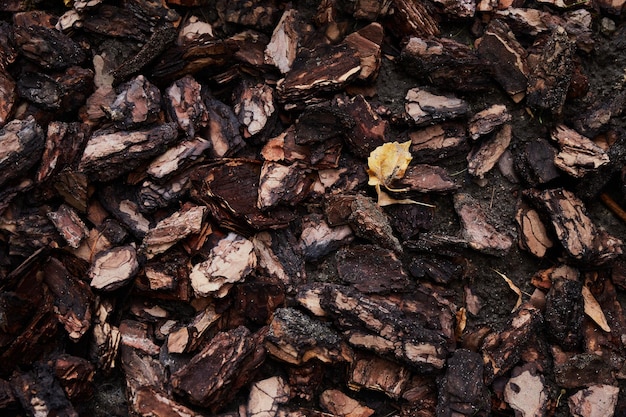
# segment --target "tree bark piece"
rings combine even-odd
[[[29,414],[34,416],[43,415],[54,415],[72,417],[78,417],[78,414],[71,403],[66,396],[63,390],[55,376],[54,371],[51,366],[44,363],[39,362],[34,364],[33,369],[29,371],[21,373],[15,372],[12,377],[12,383],[13,389],[22,406]]]
[[[265,358],[265,350],[262,346],[267,329],[263,329],[253,334],[246,328],[242,326],[227,332],[218,333],[190,362],[172,375],[171,383],[177,393],[187,399],[193,404],[208,408],[215,412],[222,407],[235,396],[239,389],[252,380],[256,370],[263,362]],[[208,380],[205,375],[215,375]]]
[[[462,91],[482,91],[492,83],[484,64],[479,58],[475,50],[464,44],[448,38],[411,37],[401,52],[401,58],[411,72],[411,74],[421,80],[427,80],[437,86],[447,89]]]
[[[170,353],[185,353],[194,352],[205,340],[210,331],[222,316],[222,314],[215,311],[215,306],[209,305],[195,316],[190,323],[169,333],[167,339],[167,351]]]
[[[70,247],[75,249],[79,247],[81,242],[89,233],[89,231],[79,215],[70,207],[68,205],[62,204],[57,211],[47,213],[49,218],[66,241]]]
[[[295,205],[307,197],[310,188],[313,180],[304,168],[300,164],[296,163],[286,166],[283,164],[265,161],[261,169],[257,205],[260,210],[266,210],[280,204]]]
[[[186,206],[181,210],[162,220],[153,228],[148,231],[145,236],[142,243],[141,250],[146,256],[148,260],[166,251],[178,242],[191,234],[197,234],[200,232],[206,208],[202,206]]]
[[[413,2],[406,0],[392,0],[393,6],[396,11],[393,15],[396,24],[395,29],[401,37],[406,35],[413,36],[431,36],[435,37],[440,34],[440,30],[436,21],[431,15],[425,4]]]
[[[587,215],[585,205],[571,192],[564,189],[549,189],[544,191],[532,190],[527,193],[536,205],[546,211],[549,215],[557,237],[570,257],[579,261],[590,262],[594,264],[602,264],[620,255],[622,242],[605,232],[598,229]]]
[[[519,238],[518,242],[521,248],[526,250],[539,258],[545,257],[546,251],[552,247],[553,243],[548,235],[545,227],[540,218],[539,214],[533,209],[522,203],[516,214],[516,221],[518,225],[519,234]]]
[[[279,308],[274,313],[273,319],[269,326],[269,330],[265,340],[265,344],[268,354],[282,361],[296,365],[302,365],[314,359],[318,360],[324,363],[334,363],[352,360],[352,351],[335,331],[324,323],[311,318],[297,310],[290,308]]]
[[[402,247],[392,230],[387,216],[377,204],[370,198],[357,194],[350,203],[350,211],[347,222],[357,236],[367,239],[374,243],[378,244],[385,248],[390,249],[397,253],[402,253]]]
[[[479,179],[483,179],[485,175],[496,165],[510,144],[512,137],[512,128],[510,124],[505,124],[490,138],[483,140],[479,145],[475,146],[471,153],[467,155],[468,165],[468,172]]]
[[[489,384],[498,376],[502,375],[512,368],[519,360],[522,352],[529,340],[535,333],[542,322],[542,317],[540,311],[536,308],[528,304],[522,304],[513,314],[510,319],[505,330],[499,333],[490,333],[484,340],[481,348],[485,370],[484,377],[485,383]]]
[[[135,276],[139,269],[136,251],[133,246],[119,246],[101,253],[96,256],[88,274],[91,281],[90,285],[94,288],[99,290],[110,291],[114,290],[128,283]]]
[[[423,164],[410,165],[407,169],[403,178],[397,180],[397,188],[407,188],[411,191],[422,192],[420,193],[437,192],[442,193],[457,190],[459,187],[444,168],[437,166]]]
[[[50,258],[43,269],[45,276],[44,281],[49,289],[55,296],[55,309],[59,322],[64,325],[66,331],[70,339],[76,342],[81,339],[91,326],[93,295],[88,285],[73,275],[60,261],[55,258]]]
[[[142,75],[138,75],[129,81],[117,87],[118,95],[110,106],[103,109],[107,115],[114,123],[117,129],[131,129],[156,122],[158,118],[161,106],[161,93],[159,89]]]
[[[461,220],[462,226],[462,233],[471,248],[483,252],[502,256],[509,250],[513,242],[511,238],[505,234],[499,232],[490,224],[484,211],[480,205],[474,198],[467,194],[459,193],[454,196],[454,203],[455,209]]]
[[[532,68],[528,78],[527,97],[527,104],[538,111],[547,110],[555,114],[561,114],[566,95],[569,87],[573,69],[572,58],[575,49],[573,43],[569,40],[564,27],[557,26],[553,31],[538,57],[537,62]]]
[[[551,286],[546,296],[546,303],[544,315],[544,320],[547,327],[550,340],[564,348],[567,351],[574,351],[579,347],[582,340],[582,326],[584,315],[584,310],[583,297],[581,292],[582,288],[581,281],[564,278],[557,278],[552,280]]]
[[[345,141],[354,154],[363,158],[367,158],[371,152],[379,146],[387,142],[386,136],[388,129],[388,125],[387,121],[381,118],[372,108],[371,104],[360,94],[352,98],[345,96],[338,96],[333,100],[333,104],[337,106],[339,111],[346,114],[341,118],[342,125],[346,125],[346,120],[350,120],[351,128],[347,130],[345,137]],[[334,135],[338,134],[335,130]]]
[[[413,317],[409,317],[393,303],[369,296],[348,287],[329,284],[320,289],[318,302],[323,312],[333,317],[337,325],[342,329],[347,340],[351,345],[373,351],[382,355],[394,357],[400,361],[423,371],[430,371],[444,367],[447,350],[446,341],[439,332],[426,328],[423,323],[419,323]]]
[[[511,97],[514,102],[518,103],[525,97],[530,71],[527,62],[527,53],[517,40],[515,36],[507,24],[503,21],[499,19],[493,19],[487,27],[484,34],[477,42],[477,48],[478,54],[488,65],[496,80]]]
[[[281,73],[285,74],[290,71],[298,51],[298,45],[300,40],[299,25],[299,14],[297,10],[293,9],[288,9],[283,14],[280,20],[274,29],[271,39],[265,49],[265,62],[273,65],[278,68]]]
[[[408,91],[405,100],[406,100],[405,109],[407,113],[417,125],[429,124],[441,121],[460,117],[465,115],[468,110],[468,106],[466,102],[460,99],[433,94],[420,88],[413,88]]]
[[[568,398],[568,405],[573,417],[588,417],[613,416],[618,402],[619,387],[611,385],[601,385],[597,384],[580,390]]]
[[[353,390],[358,391],[362,389],[372,390],[382,392],[391,398],[397,399],[401,397],[409,385],[411,373],[406,367],[374,355],[361,353],[356,356],[351,364],[348,385]]]
[[[409,137],[412,142],[410,150],[415,159],[422,161],[424,163],[431,163],[454,155],[466,153],[468,149],[466,137],[466,129],[463,124],[451,122],[445,122],[437,125],[424,127],[409,133]]]
[[[320,404],[323,409],[335,416],[342,417],[368,417],[374,414],[375,410],[361,404],[340,391],[335,389],[330,389],[321,393],[320,398]]]
[[[445,374],[438,379],[439,395],[437,407],[437,417],[454,416],[478,416],[489,415],[489,397],[487,388],[483,381],[483,364],[480,354],[464,349],[457,349],[447,361],[447,369]]]
[[[370,245],[360,245],[349,248],[342,248],[336,254],[337,269],[340,280],[364,293],[376,293],[403,292],[409,287],[410,283],[399,259],[393,251]]]
[[[172,83],[165,91],[164,98],[168,113],[171,119],[177,122],[179,128],[185,132],[188,138],[193,138],[199,129],[207,124],[209,117],[206,106],[201,97],[201,91],[202,87],[192,76],[188,75]]]
[[[285,103],[286,108],[296,108],[304,104],[319,101],[319,96],[329,92],[334,92],[344,87],[354,78],[358,76],[361,70],[360,59],[357,51],[345,44],[334,46],[320,45],[312,50],[303,50],[296,59],[291,69],[283,79],[279,81],[276,88],[279,100]],[[318,62],[326,62],[330,65],[317,65]]]
[[[471,117],[468,123],[468,128],[471,138],[474,140],[493,131],[498,127],[503,125],[508,122],[511,121],[512,117],[505,105],[497,104],[477,113]]]
[[[580,178],[604,165],[610,162],[609,157],[605,151],[589,139],[579,134],[575,131],[563,125],[558,125],[550,136],[558,143],[561,150],[555,157],[554,162],[557,167],[576,178]]]
[[[43,132],[33,117],[29,116],[26,120],[14,120],[6,124],[0,131],[0,186],[4,185],[10,180],[20,176],[24,173],[29,171],[39,160],[44,150],[45,141]]]
[[[548,404],[548,393],[544,378],[535,368],[524,366],[525,367],[514,368],[511,377],[506,384],[504,391],[504,399],[514,411],[522,417],[538,417],[546,415]]]
[[[282,377],[274,376],[254,383],[251,387],[248,402],[247,412],[250,417],[256,417],[275,416],[278,411],[279,405],[289,402],[290,395],[290,389]]]
[[[351,228],[346,225],[334,227],[330,227],[326,221],[320,216],[311,215],[304,219],[299,244],[302,249],[305,260],[313,261],[319,259],[328,254],[336,251],[341,247],[349,243],[353,240],[353,234]]]
[[[16,25],[14,30],[15,44],[22,54],[45,69],[52,70],[61,70],[74,65],[79,65],[85,61],[86,57],[85,51],[81,46],[66,35],[53,28],[38,25],[27,26]]]
[[[158,390],[153,387],[147,386],[138,388],[133,398],[132,407],[133,411],[142,417],[204,417],[207,415],[200,414],[181,404],[173,400],[171,396],[166,392]]]
[[[166,147],[176,141],[178,134],[175,124],[169,123],[142,130],[113,132],[104,130],[94,133],[87,143],[78,168],[98,181],[109,181],[126,173],[137,167],[142,163],[164,151]]]
[[[357,51],[360,59],[361,70],[358,77],[361,80],[367,80],[371,81],[376,79],[381,65],[381,44],[383,40],[384,33],[383,28],[380,24],[375,22],[368,25],[359,30],[348,35],[344,41],[346,43]]]
[[[241,281],[256,267],[257,259],[252,242],[234,233],[229,233],[227,236],[220,240],[214,248],[212,248],[206,260],[194,266],[190,275],[191,284],[196,294],[203,296],[213,295],[220,298],[225,296],[234,283]]]
[[[0,128],[8,122],[10,114],[12,113],[15,101],[17,97],[16,86],[15,82],[11,76],[6,72],[3,64],[0,68]]]

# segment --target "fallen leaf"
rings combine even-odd
[[[462,339],[463,331],[464,331],[466,327],[467,321],[466,309],[462,306],[456,313],[455,337],[457,341],[461,341]]]
[[[413,200],[409,199],[395,199],[390,196],[379,188],[377,188],[378,198],[378,205],[382,207],[394,204],[416,204],[425,206],[430,207],[435,207],[434,205]]]
[[[592,294],[588,287],[584,286],[582,288],[582,292],[584,303],[584,311],[600,328],[606,332],[610,332],[611,331],[610,327],[602,310],[599,304]]]
[[[369,177],[368,184],[375,186],[378,197],[378,203],[380,207],[395,204],[417,204],[429,207],[434,207],[433,205],[419,202],[409,199],[395,199],[390,196],[381,189],[381,185],[390,191],[397,192],[408,191],[408,189],[395,189],[391,187],[392,182],[403,177],[412,158],[410,151],[411,140],[403,143],[393,142],[386,143],[373,150],[368,158],[368,173]]]
[[[515,311],[522,303],[522,293],[520,289],[505,275],[494,269],[491,269],[503,278],[507,283],[511,289],[512,290],[518,295],[518,298],[516,303],[512,311]]]
[[[379,187],[382,185],[390,191],[404,191],[402,190],[395,190],[389,186],[394,180],[402,178],[412,158],[412,156],[409,150],[412,141],[408,141],[403,143],[393,142],[386,143],[373,150],[368,158],[368,171],[369,179],[368,184]]]

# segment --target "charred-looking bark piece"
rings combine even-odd
[[[199,346],[204,342],[207,336],[214,327],[213,325],[222,317],[222,314],[216,313],[214,305],[210,305],[195,316],[191,322],[184,326],[170,332],[167,337],[167,351],[170,353],[187,353],[196,351]]]
[[[203,100],[207,110],[209,119],[207,127],[198,133],[211,142],[211,150],[207,152],[212,158],[230,157],[242,148],[245,144],[240,133],[240,124],[232,108],[214,98],[207,95]]]
[[[225,161],[212,166],[201,166],[191,173],[192,183],[192,196],[208,207],[212,215],[220,225],[243,234],[250,234],[250,230],[286,226],[293,217],[291,213],[277,209],[264,213],[257,207],[259,183],[261,165],[256,161],[238,159]]]
[[[370,245],[361,245],[340,249],[335,255],[339,278],[346,284],[351,286],[364,293],[378,293],[401,292],[407,291],[410,286],[410,282],[400,260],[393,251]]]
[[[130,403],[132,404],[137,391],[142,387],[149,386],[159,390],[166,390],[166,384],[165,368],[158,360],[140,351],[129,346],[121,346],[121,368],[124,373],[125,377],[127,397]]]
[[[561,387],[566,389],[586,387],[596,384],[605,384],[612,385],[616,384],[615,373],[614,366],[609,362],[609,358],[605,358],[596,354],[590,353],[568,354],[560,351],[557,346],[553,347],[554,365],[553,369],[554,371],[555,382]]]
[[[467,45],[448,38],[430,38],[412,37],[401,51],[401,58],[411,75],[440,87],[462,91],[482,91],[493,84],[485,65],[479,58],[475,51]]]
[[[297,57],[291,70],[278,83],[276,88],[279,100],[284,103],[286,109],[298,108],[314,102],[319,102],[324,94],[337,91],[344,87],[351,81],[358,76],[361,70],[360,59],[356,50],[346,44],[342,44],[334,46],[321,44],[311,50],[305,49]]]
[[[131,171],[147,160],[164,151],[167,146],[178,140],[178,132],[175,123],[166,123],[155,127],[132,131],[125,131],[113,132],[106,130],[95,132],[87,143],[86,147],[79,164],[79,168],[96,181],[108,181]]]
[[[12,77],[11,77],[0,64],[0,127],[4,126],[12,113],[14,104],[17,98],[16,85]]]
[[[256,267],[257,259],[254,249],[253,243],[249,240],[234,233],[229,233],[226,237],[222,238],[210,252],[206,260],[194,266],[190,276],[192,286],[196,294],[200,296],[212,295],[220,298],[226,295],[234,283],[241,281]]]
[[[46,136],[45,147],[40,168],[37,175],[37,180],[41,182],[50,177],[57,174],[61,171],[69,166],[73,166],[76,158],[82,151],[88,137],[88,127],[84,124],[74,122],[70,123],[54,121],[48,124]]]
[[[69,113],[80,108],[93,91],[93,81],[94,75],[92,71],[84,68],[74,66],[64,70],[63,73],[50,75],[38,73],[26,72],[18,79],[17,90],[20,96],[37,105],[45,109],[62,113]]]
[[[463,237],[471,248],[485,253],[497,255],[503,255],[507,253],[513,243],[512,239],[507,235],[496,230],[489,221],[483,209],[478,202],[468,194],[462,193],[454,195],[454,207],[461,221]]]
[[[301,164],[295,163],[287,166],[279,163],[265,161],[263,164],[260,175],[257,205],[259,209],[264,210],[274,207],[280,204],[295,205],[300,202],[308,196],[310,188],[313,182],[313,178]]]
[[[403,395],[410,382],[411,373],[408,368],[397,363],[371,354],[359,353],[355,357],[351,364],[349,373],[348,386],[353,390],[358,391],[362,389],[377,391],[384,393],[391,398],[398,399]]]
[[[348,396],[339,390],[335,389],[329,389],[322,392],[319,400],[321,408],[334,416],[341,417],[368,417],[374,414],[375,410],[368,407],[362,404],[358,401]]]
[[[127,283],[135,276],[139,269],[139,265],[134,247],[130,246],[119,246],[101,253],[96,256],[89,271],[90,284],[93,288],[106,291],[110,291],[119,288]]]
[[[569,40],[568,35],[563,27],[557,25],[537,58],[536,63],[531,69],[528,79],[527,102],[530,107],[539,111],[548,110],[555,114],[560,114],[568,91],[573,70],[573,57],[575,46],[573,42]]]
[[[488,108],[477,113],[471,117],[468,123],[468,128],[471,138],[474,140],[493,131],[498,127],[512,120],[512,117],[505,105],[495,104]]]
[[[324,363],[331,363],[351,361],[353,353],[338,333],[326,324],[318,320],[311,318],[298,310],[291,308],[279,308],[274,312],[274,316],[269,326],[269,330],[265,340],[265,346],[268,353],[275,358],[290,364],[301,365],[311,360],[318,360]]]
[[[78,65],[84,62],[87,56],[83,48],[69,37],[56,29],[40,26],[23,26],[17,25],[14,30],[14,37],[16,46],[24,56],[46,69],[53,70],[61,70],[71,66]]]
[[[436,417],[469,416],[489,416],[489,396],[487,388],[483,381],[483,364],[480,354],[464,349],[457,349],[447,361],[446,373],[438,379],[439,394]]]
[[[268,328],[263,328],[255,333],[251,333],[247,328],[241,326],[227,332],[218,333],[201,351],[192,358],[190,362],[172,375],[171,383],[177,393],[186,398],[193,404],[208,408],[215,412],[231,400],[243,386],[253,380],[255,372],[265,359],[266,353],[263,343]],[[211,378],[206,377],[211,374]]]
[[[584,306],[582,294],[582,284],[580,281],[563,278],[557,278],[552,280],[552,284],[546,296],[546,303],[544,315],[544,321],[547,328],[547,333],[552,342],[557,344],[567,351],[574,351],[579,347],[583,337],[582,330],[582,326],[584,315]]]
[[[398,36],[402,37],[407,36],[417,36],[434,37],[440,35],[440,30],[436,21],[431,15],[425,3],[415,2],[408,0],[392,0],[393,6],[396,12],[392,14],[395,23],[394,28]]]
[[[576,178],[580,178],[604,165],[610,162],[608,154],[599,146],[595,144],[592,140],[563,125],[558,125],[550,136],[559,144],[560,151],[555,157],[554,162],[557,167]]]
[[[158,87],[153,84],[142,75],[138,75],[129,81],[117,87],[118,94],[116,98],[110,106],[103,109],[109,118],[118,129],[131,129],[156,122],[158,120],[161,107],[161,93]]]
[[[381,355],[393,358],[419,370],[427,372],[443,368],[448,349],[446,340],[441,332],[429,329],[414,316],[410,316],[402,310],[392,301],[364,294],[350,287],[329,284],[318,289],[317,308],[334,319],[337,326],[341,329],[349,344],[353,346],[375,352]],[[307,296],[299,297],[303,302],[312,301],[311,297],[315,298],[314,288],[309,288]]]
[[[516,155],[515,164],[517,171],[527,182],[534,186],[545,184],[559,177],[561,172],[554,163],[557,151],[547,140],[541,138],[529,141],[525,146],[523,150]]]
[[[477,42],[477,47],[478,55],[486,62],[489,67],[491,72],[496,80],[511,97],[514,102],[519,103],[524,97],[526,93],[528,78],[530,71],[527,62],[527,53],[517,40],[507,24],[499,19],[493,19],[487,27],[484,34]]]
[[[516,411],[516,415],[528,417],[537,417],[546,415],[548,406],[549,393],[545,383],[543,375],[538,372],[536,366],[528,365],[514,368],[511,373],[511,377],[506,384],[504,390],[504,399],[512,409]]]
[[[386,136],[388,128],[388,122],[377,115],[367,100],[362,95],[358,95],[352,98],[345,96],[336,96],[332,103],[337,106],[340,112],[345,113],[345,116],[341,118],[341,124],[345,126],[348,122],[352,125],[347,129],[341,125],[337,127],[345,131],[345,141],[352,152],[357,156],[363,158],[367,158],[371,152],[379,146],[387,142]]]
[[[456,98],[433,94],[425,90],[418,88],[413,88],[408,91],[406,97],[405,110],[409,117],[414,121],[416,125],[433,124],[431,123],[462,117],[468,112],[468,105],[464,100]]]
[[[156,28],[149,39],[142,47],[137,54],[122,63],[113,73],[114,79],[114,83],[118,84],[123,81],[128,77],[134,74],[151,62],[167,48],[171,44],[176,40],[177,30],[172,24],[166,22],[162,27]]]
[[[290,392],[290,387],[282,377],[278,376],[274,376],[266,379],[255,382],[251,387],[248,399],[247,413],[251,417],[260,417],[277,415],[279,405],[287,403],[291,397]]]
[[[539,215],[536,211],[525,204],[522,204],[516,214],[516,221],[518,225],[519,234],[519,238],[518,242],[520,247],[540,258],[544,256],[547,250],[553,246],[553,244]]]
[[[35,120],[33,116],[29,116],[26,120],[14,120],[6,124],[0,131],[0,186],[2,186],[10,180],[22,176],[30,170],[39,160],[44,150],[45,143],[44,132]]]
[[[584,417],[611,416],[615,415],[620,390],[619,386],[603,384],[595,384],[578,391],[568,398],[568,405],[570,412],[573,417]]]
[[[507,326],[503,331],[499,333],[495,332],[488,334],[485,338],[482,344],[481,349],[484,365],[484,378],[486,384],[489,384],[498,376],[502,375],[513,367],[521,359],[521,354],[529,340],[537,331],[543,320],[540,310],[526,303],[520,306],[512,315]]]
[[[287,292],[292,292],[295,286],[296,286],[306,281],[306,272],[303,252],[294,235],[289,229],[284,229],[275,231],[264,231],[256,234],[252,240],[254,244],[257,256],[258,266],[277,278],[283,283]]]
[[[16,372],[12,375],[11,382],[13,390],[24,410],[30,415],[36,416],[43,415],[53,415],[71,417],[78,417],[79,415],[67,397],[55,375],[52,367],[45,363],[37,362],[33,364],[33,369],[25,372]]]
[[[206,105],[202,99],[201,94],[202,87],[192,76],[188,75],[172,83],[165,91],[164,97],[167,110],[171,120],[177,122],[179,128],[185,132],[188,138],[193,138],[198,130],[209,122],[209,116]]]
[[[202,160],[204,153],[211,148],[211,143],[207,140],[197,137],[190,139],[183,141],[168,150],[153,160],[147,168],[146,172],[153,180],[158,181],[160,186],[166,189],[171,187],[173,192],[178,192],[174,189],[176,184],[180,184],[182,190],[183,185],[187,183],[184,179],[185,177],[176,179],[176,175],[184,175],[184,169],[197,160]],[[163,183],[164,179],[170,179],[170,181]],[[167,182],[174,183],[168,187]]]
[[[529,190],[526,194],[536,206],[546,212],[549,216],[557,236],[569,256],[575,260],[597,265],[602,264],[619,256],[622,252],[622,242],[605,231],[598,229],[588,216],[584,203],[570,191],[563,189],[549,189],[544,191],[534,190]]]
[[[47,213],[48,218],[49,218],[66,241],[70,247],[75,249],[79,247],[81,242],[89,233],[89,231],[77,212],[69,206],[64,204],[62,204],[57,211],[52,211]]]
[[[439,4],[443,7],[443,12],[447,15],[454,19],[457,18],[470,18],[474,17],[476,10],[476,1],[449,0],[436,0],[435,2]]]
[[[111,301],[99,298],[97,298],[94,307],[93,338],[93,342],[90,348],[90,357],[96,358],[96,362],[99,369],[106,373],[117,367],[117,361],[121,336],[118,328],[110,323],[113,321],[112,315],[115,306]]]
[[[70,339],[74,341],[79,341],[91,326],[93,295],[88,285],[77,277],[73,276],[71,272],[58,260],[51,257],[43,268],[45,284],[55,297],[54,305],[58,320],[64,327]]]
[[[200,206],[186,206],[181,210],[162,220],[153,228],[148,231],[144,237],[141,249],[149,260],[158,254],[165,252],[179,241],[191,234],[196,234],[200,232],[206,207]]]
[[[486,174],[495,166],[510,144],[512,137],[512,128],[510,124],[505,124],[490,138],[485,139],[479,144],[474,147],[471,153],[467,155],[468,165],[468,170],[470,174],[482,180]]]
[[[299,42],[301,36],[299,32],[300,20],[298,10],[289,8],[283,14],[280,20],[274,29],[270,42],[267,45],[264,52],[265,58],[265,63],[274,65],[283,75],[289,72],[297,55]]]

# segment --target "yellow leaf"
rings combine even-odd
[[[396,179],[402,178],[412,158],[411,154],[409,150],[412,141],[408,141],[403,143],[393,142],[386,143],[378,147],[369,154],[368,161],[368,171],[369,179],[368,184],[375,186],[383,186],[391,191],[398,191],[390,188],[391,183]]]
[[[416,204],[428,207],[435,207],[434,205],[413,200],[409,199],[395,199],[388,195],[388,194],[381,190],[379,185],[376,185],[376,189],[378,194],[378,205],[382,207],[394,204]]]
[[[72,7],[74,0],[64,0],[64,5],[67,7]]]
[[[584,311],[600,328],[606,332],[610,332],[611,331],[610,327],[602,310],[599,304],[587,286],[582,286],[582,294],[584,302]]]
[[[520,289],[505,275],[494,269],[491,269],[503,278],[507,283],[511,290],[513,290],[518,296],[517,302],[516,303],[512,311],[515,311],[522,303],[522,293]]]

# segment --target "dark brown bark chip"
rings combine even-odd
[[[44,150],[44,132],[31,115],[25,120],[14,120],[6,124],[0,131],[0,186],[4,185],[7,181],[20,176],[29,171],[38,161]]]
[[[437,407],[437,417],[460,416],[484,416],[489,415],[489,396],[487,388],[483,381],[483,364],[480,354],[464,349],[457,349],[447,361],[447,369],[445,375],[438,379],[439,396]]]
[[[258,367],[263,363],[266,354],[263,342],[267,332],[266,327],[253,335],[247,328],[242,326],[235,329],[217,335],[185,366],[172,375],[172,385],[177,393],[187,399],[193,404],[210,408],[214,412],[220,409],[225,405],[236,395],[237,391],[252,380]],[[206,375],[214,375],[212,379],[207,379]]]
[[[584,316],[584,308],[581,290],[582,286],[581,282],[564,278],[558,278],[552,281],[552,284],[546,296],[546,303],[544,315],[544,321],[549,333],[551,341],[559,345],[566,351],[573,351],[579,348],[582,338],[582,324]]]
[[[335,255],[339,277],[343,282],[352,286],[363,293],[377,293],[400,292],[408,290],[410,283],[399,259],[392,251],[369,245],[363,245],[340,249]]]

